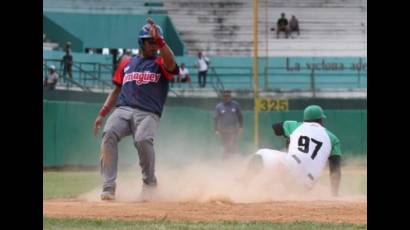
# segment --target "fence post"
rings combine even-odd
[[[360,80],[361,72],[361,68],[362,58],[359,59],[360,66],[361,67],[357,68],[358,79],[358,83],[357,87],[360,88],[360,82],[361,78]]]
[[[265,79],[264,84],[264,90],[267,91],[268,89],[268,67],[269,66],[265,65],[264,70],[264,75]]]
[[[98,75],[97,73],[98,77],[97,77],[100,81],[101,79],[101,64],[98,64]],[[105,87],[105,85],[101,82],[103,90],[103,94],[104,93]]]
[[[214,77],[212,73],[212,72],[216,72],[215,71],[214,67],[212,67],[208,70],[210,70],[209,72],[210,80],[211,84],[215,91],[216,90],[217,92],[217,88],[214,83]]]
[[[314,98],[316,97],[315,82],[315,76],[314,72],[315,68],[313,66],[311,74],[311,88],[312,94]]]

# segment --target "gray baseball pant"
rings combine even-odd
[[[133,137],[134,144],[138,152],[139,162],[142,172],[143,184],[150,186],[156,186],[157,182],[155,175],[155,154],[153,146],[153,141],[155,136],[155,132],[159,126],[160,117],[156,114],[125,106],[117,107],[107,120],[103,131],[103,135],[101,147],[101,173],[104,179],[103,186],[103,191],[110,191],[115,192],[117,174],[118,170],[118,143],[124,136],[132,135]]]

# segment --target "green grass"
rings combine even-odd
[[[43,171],[43,199],[64,198],[74,198],[83,193],[88,192],[102,185],[102,178],[98,169],[90,171]],[[120,170],[118,173],[118,177],[121,179],[134,179],[138,178],[138,173],[136,177],[134,170]]]
[[[341,229],[346,230],[367,229],[367,225],[339,224],[322,223],[308,222],[280,223],[263,222],[261,221],[255,222],[237,222],[229,221],[207,222],[192,222],[182,221],[176,222],[165,220],[139,221],[107,220],[68,219],[47,218],[43,218],[43,229],[57,229],[83,230],[106,229],[126,230],[137,229],[215,229],[244,229],[248,230],[259,229],[307,230],[335,229],[336,230]]]
[[[81,194],[89,191],[100,185],[101,179],[98,171],[94,171],[72,172],[67,171],[63,172],[43,172],[43,199],[62,198],[73,198]]]

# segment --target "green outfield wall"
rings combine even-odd
[[[66,101],[59,101],[43,100],[43,166],[48,167],[73,165],[78,166],[95,166],[99,164],[99,148],[101,140],[101,132],[96,138],[92,134],[92,125],[101,103],[93,103]],[[208,159],[222,157],[222,148],[220,142],[213,133],[213,110],[194,107],[172,106],[166,106],[164,110],[157,136],[154,143],[158,161],[182,163],[194,159]],[[346,109],[342,110],[330,109],[324,109],[328,117],[324,125],[341,139],[342,151],[347,154],[360,155],[367,155],[367,109]],[[271,127],[272,123],[281,120],[301,120],[303,109],[296,109],[282,112],[260,112],[260,147],[279,149],[284,148],[284,139],[274,136]],[[240,139],[240,146],[241,154],[248,155],[255,151],[253,143],[253,126],[254,114],[250,109],[243,112],[244,118],[244,132]],[[122,140],[119,145],[120,154],[119,158],[120,164],[138,163],[137,154],[130,136]]]

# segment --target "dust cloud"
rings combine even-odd
[[[156,169],[156,174],[158,181],[157,191],[153,201],[168,202],[211,202],[244,203],[281,201],[291,200],[294,201],[326,200],[358,201],[366,199],[366,196],[362,194],[342,194],[338,197],[332,197],[330,194],[330,188],[328,183],[317,183],[313,189],[309,191],[305,191],[286,188],[279,179],[275,180],[267,175],[259,174],[250,181],[243,180],[243,176],[246,174],[247,164],[249,160],[249,156],[242,155],[228,161],[223,161],[219,158],[209,159],[204,160],[200,158],[192,159],[187,163],[177,165],[164,161],[157,162]],[[117,181],[116,202],[137,202],[142,186],[141,173],[138,165],[135,165],[130,168],[120,171]],[[99,201],[99,197],[101,188],[99,187],[91,191],[80,196],[79,199],[90,201]],[[328,170],[326,168],[323,173],[324,178],[328,176]]]

